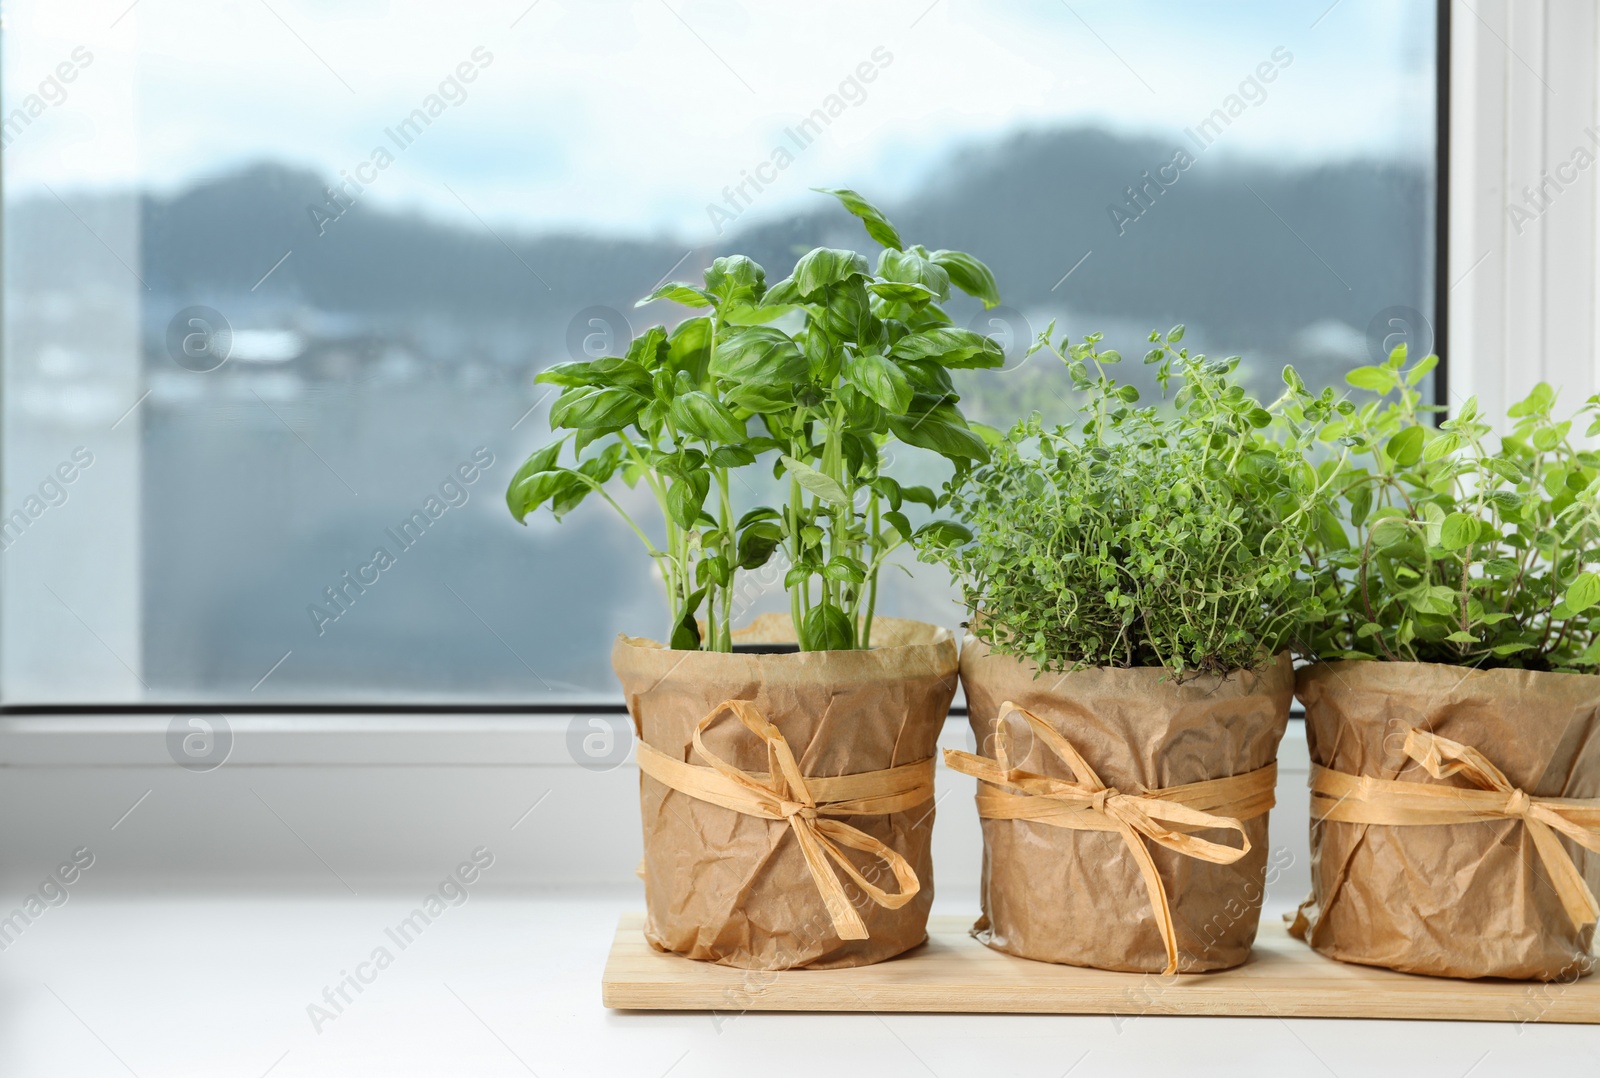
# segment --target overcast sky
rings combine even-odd
[[[702,238],[711,232],[705,205],[770,156],[784,134],[880,49],[876,81],[764,192],[751,214],[780,215],[815,185],[851,185],[884,202],[929,181],[954,147],[1018,128],[1086,123],[1171,139],[1174,146],[1281,45],[1294,58],[1207,154],[1271,155],[1290,161],[1363,155],[1417,158],[1432,154],[1432,4],[1415,0],[1264,0],[1224,4],[1035,0],[811,0],[803,4],[692,0],[512,0],[137,0],[6,0],[3,89],[7,114],[80,45],[94,60],[5,152],[6,196],[24,196],[46,181],[59,191],[139,185],[167,190],[265,158],[299,164],[331,177],[369,160],[394,126],[480,45],[491,57],[457,107],[450,107],[371,185],[367,199],[458,220],[472,213],[522,229],[570,228]]]

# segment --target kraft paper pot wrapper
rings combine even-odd
[[[696,959],[751,969],[846,968],[889,959],[923,943],[933,895],[931,853],[934,800],[930,797],[906,811],[840,818],[905,857],[921,886],[914,899],[896,910],[877,905],[840,872],[850,903],[864,920],[869,939],[840,939],[794,833],[786,822],[747,815],[682,793],[647,774],[640,774],[647,915],[645,934],[652,947]],[[704,765],[691,744],[696,726],[725,700],[748,700],[786,739],[804,777],[832,777],[879,771],[931,759],[958,682],[956,646],[950,631],[922,623],[877,617],[871,650],[756,654],[675,651],[649,640],[619,636],[611,656],[640,740],[684,763]],[[728,718],[705,730],[704,743],[713,754],[744,771],[766,773],[770,764],[765,744],[738,722]],[[788,615],[763,615],[734,637],[737,644],[793,642]],[[870,883],[894,893],[897,881],[872,856],[845,848],[844,853]]]
[[[1311,836],[1313,890],[1290,930],[1327,957],[1408,972],[1451,977],[1570,980],[1593,970],[1593,927],[1576,926],[1560,901],[1525,823],[1511,818],[1427,826],[1399,826],[1312,819]],[[1518,789],[1534,797],[1591,799],[1600,796],[1600,676],[1501,669],[1484,671],[1439,664],[1349,660],[1303,668],[1298,674],[1298,694],[1305,707],[1312,764],[1348,774],[1395,781],[1469,788],[1459,777],[1436,779],[1404,751],[1405,731],[1412,727],[1475,748]],[[1563,838],[1562,843],[1592,891],[1600,891],[1600,857]]]
[[[1293,668],[1286,654],[1258,673],[1243,671],[1176,682],[1160,668],[1095,668],[1038,676],[1033,662],[997,654],[970,635],[962,644],[961,673],[978,754],[991,757],[1000,707],[1007,700],[1037,715],[1070,742],[1106,785],[1129,794],[1248,774],[1274,763],[1293,695]],[[982,917],[974,927],[974,936],[996,950],[1031,959],[1129,972],[1163,973],[1168,959],[1149,889],[1121,833],[1070,830],[1031,820],[983,819]],[[1257,930],[1269,855],[1267,814],[1242,821],[1251,851],[1231,865],[1214,864],[1147,843],[1171,907],[1180,973],[1234,967],[1246,961]],[[1072,781],[1073,771],[1013,717],[1007,720],[1014,768]],[[1231,829],[1207,828],[1193,834],[1216,843],[1239,847],[1241,837]]]

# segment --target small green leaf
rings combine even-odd
[[[746,436],[745,424],[735,418],[725,406],[703,391],[694,390],[674,397],[670,406],[670,413],[674,423],[680,431],[702,439],[718,442],[742,442]]]
[[[1368,390],[1382,394],[1395,389],[1396,377],[1389,369],[1372,366],[1362,366],[1349,371],[1345,377],[1346,382],[1353,387]]]
[[[860,390],[883,408],[896,415],[905,414],[912,401],[913,389],[906,375],[897,364],[876,353],[866,352],[847,356],[843,365],[842,374],[847,383]]]
[[[783,539],[783,530],[774,520],[762,519],[742,527],[737,544],[737,558],[739,569],[752,570],[764,566]]]
[[[815,299],[825,286],[842,283],[853,278],[864,278],[869,275],[865,258],[857,252],[819,247],[802,256],[795,266],[793,278],[800,294],[808,301]]]
[[[950,281],[963,291],[981,300],[987,310],[1000,304],[998,285],[990,269],[980,260],[964,252],[948,250],[938,250],[931,253],[930,260],[948,273]]]
[[[912,540],[914,532],[908,519],[902,512],[891,510],[882,514],[884,520],[888,522],[898,532],[902,539],[908,542]]]
[[[1426,435],[1422,426],[1411,426],[1403,429],[1388,440],[1385,450],[1398,467],[1408,468],[1414,465],[1421,459]]]
[[[864,569],[855,560],[841,556],[837,556],[830,559],[823,567],[822,574],[824,578],[835,582],[853,584],[861,584],[866,580]]]
[[[851,504],[849,497],[837,481],[807,464],[783,454],[781,460],[786,471],[806,490],[828,502],[838,505],[847,506]]]
[[[900,249],[903,245],[897,230],[880,211],[856,192],[847,188],[818,188],[811,189],[817,192],[832,195],[852,214],[861,219],[870,237],[887,248]]]
[[[714,449],[708,459],[712,466],[720,468],[731,468],[750,465],[756,462],[756,455],[743,445],[725,445]]]
[[[667,299],[691,308],[702,308],[714,306],[716,298],[703,290],[681,282],[672,282],[656,288],[650,295],[636,302],[635,307],[642,307],[660,299]]]
[[[1438,545],[1447,550],[1458,550],[1472,545],[1479,535],[1480,525],[1477,519],[1465,513],[1455,512],[1445,517],[1440,530]]]
[[[1414,386],[1420,383],[1426,375],[1434,369],[1438,362],[1438,356],[1430,354],[1419,360],[1406,375],[1405,381],[1408,386]]]
[[[1567,590],[1565,596],[1566,605],[1575,613],[1586,610],[1600,602],[1600,577],[1592,572],[1585,571],[1580,573]]]
[[[840,609],[831,605],[819,605],[812,608],[803,621],[803,646],[805,650],[849,650],[855,647],[854,627],[849,617]]]
[[[959,546],[973,541],[973,533],[962,524],[947,520],[937,520],[924,525],[914,533],[913,539],[921,544],[938,547]]]

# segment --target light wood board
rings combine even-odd
[[[936,917],[930,921],[928,943],[897,959],[851,970],[751,972],[656,952],[644,941],[641,913],[622,917],[603,975],[602,1003],[616,1009],[717,1011],[906,1012],[1188,1015],[1382,1018],[1600,1024],[1600,974],[1569,985],[1455,980],[1411,975],[1328,960],[1289,936],[1281,923],[1263,923],[1250,961],[1235,970],[1173,977],[1109,972],[1019,959],[989,949],[969,936],[970,918]]]

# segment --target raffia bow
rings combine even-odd
[[[696,726],[692,741],[695,751],[710,767],[687,764],[640,741],[636,750],[641,771],[674,790],[745,815],[786,822],[796,839],[838,936],[845,941],[870,938],[865,923],[850,901],[837,872],[841,869],[875,904],[888,909],[900,909],[921,891],[913,866],[899,852],[857,828],[830,817],[888,814],[908,810],[932,798],[934,758],[883,770],[832,777],[804,777],[783,734],[749,701],[727,700],[715,708]],[[730,713],[765,743],[769,760],[767,773],[744,772],[713,753],[704,745],[703,734],[712,724]],[[897,880],[898,893],[890,893],[868,881],[841,851],[840,846],[867,853],[885,865]]]
[[[1535,798],[1513,785],[1506,776],[1476,749],[1426,731],[1408,727],[1402,751],[1436,779],[1460,776],[1477,788],[1407,782],[1352,775],[1313,764],[1311,778],[1313,820],[1398,826],[1521,820],[1527,828],[1557,894],[1573,925],[1580,930],[1600,920],[1600,906],[1576,863],[1563,846],[1558,835],[1565,836],[1586,849],[1600,853],[1600,799]]]
[[[980,817],[1029,821],[1067,829],[1120,832],[1143,877],[1167,956],[1166,974],[1178,971],[1176,933],[1170,902],[1147,844],[1154,843],[1177,853],[1218,864],[1233,864],[1252,849],[1241,821],[1266,813],[1274,804],[1276,763],[1243,775],[1130,794],[1106,785],[1068,739],[1035,714],[1008,701],[1001,706],[994,739],[995,759],[945,749],[945,763],[954,770],[981,780],[977,801]],[[1076,783],[1021,770],[1011,765],[1005,720],[1012,714],[1020,715],[1042,743],[1072,770]],[[1212,828],[1230,829],[1240,834],[1243,847],[1233,847],[1205,840],[1184,832]]]

